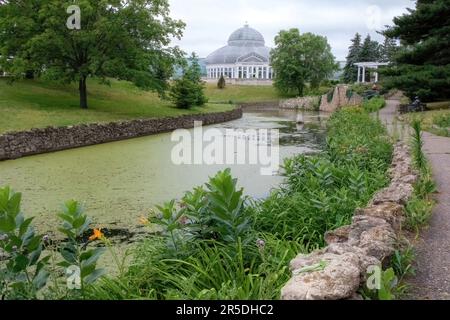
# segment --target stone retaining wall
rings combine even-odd
[[[347,94],[349,87],[344,85],[340,85],[335,87],[331,101],[328,101],[328,93],[320,97],[300,97],[291,99],[287,99],[280,102],[280,108],[289,109],[299,109],[297,108],[308,110],[319,110],[325,112],[334,112],[339,108],[345,106],[354,106],[361,105],[364,99],[359,95],[355,93],[351,94],[350,99]]]
[[[395,146],[392,166],[388,173],[392,179],[389,186],[377,192],[367,208],[356,210],[352,224],[327,233],[324,238],[329,246],[307,255],[301,254],[292,261],[290,266],[293,273],[293,277],[282,290],[282,300],[327,300],[358,299],[356,292],[367,280],[367,270],[369,266],[381,266],[387,263],[396,250],[396,243],[405,219],[405,206],[408,200],[412,197],[414,190],[413,186],[419,177],[418,173],[413,169],[412,158],[408,149],[404,144],[399,143]],[[308,267],[320,266],[321,262],[324,267],[316,268],[318,271],[302,272]]]
[[[230,111],[217,113],[209,113],[168,118],[135,120],[102,124],[92,124],[63,127],[50,127],[42,129],[32,129],[28,131],[7,133],[0,136],[0,161],[19,158],[25,156],[50,152],[86,146],[121,140],[171,131],[180,128],[192,128],[194,125],[194,121],[203,121],[203,125],[208,125],[225,122],[241,118],[243,113],[241,107]]]

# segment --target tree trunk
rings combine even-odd
[[[87,89],[86,80],[86,76],[82,76],[79,81],[80,102],[80,107],[83,109],[88,109],[87,96]]]

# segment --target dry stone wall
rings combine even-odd
[[[102,124],[92,124],[63,127],[50,127],[42,129],[33,129],[28,131],[7,133],[0,136],[0,161],[19,158],[25,156],[56,151],[127,139],[170,131],[181,128],[192,128],[194,125],[194,121],[202,121],[204,125],[208,125],[225,122],[241,118],[243,113],[241,107],[230,111],[217,113],[209,113],[168,118],[135,120]]]
[[[338,300],[359,298],[356,294],[357,290],[367,281],[367,269],[371,266],[381,266],[389,261],[396,249],[397,238],[400,234],[405,218],[405,204],[413,195],[413,186],[420,175],[413,169],[412,158],[408,149],[402,142],[395,145],[392,167],[389,171],[391,182],[389,186],[376,193],[368,207],[356,210],[352,224],[329,232],[325,236],[327,247],[307,255],[301,254],[292,261],[290,265],[293,275],[291,279],[282,290],[282,300]],[[316,271],[303,271],[312,269]]]
[[[359,94],[353,93],[349,98],[347,94],[349,87],[344,85],[340,85],[335,87],[331,101],[329,101],[328,94],[326,94],[321,97],[300,97],[291,99],[287,99],[280,102],[280,108],[287,109],[296,109],[315,110],[319,110],[325,112],[334,112],[339,108],[345,106],[353,106],[362,105],[363,99]]]

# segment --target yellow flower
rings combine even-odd
[[[94,228],[93,233],[89,238],[89,241],[93,241],[98,239],[101,240],[104,236],[104,235],[101,231],[101,229],[95,229]]]
[[[147,218],[143,217],[142,216],[139,220],[139,223],[143,225],[147,225],[149,224],[149,220]]]

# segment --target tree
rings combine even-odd
[[[370,35],[367,35],[362,45],[359,56],[360,62],[376,62],[381,60],[381,45],[376,41],[372,40]]]
[[[393,62],[398,51],[399,51],[399,47],[396,40],[385,36],[385,38],[384,42],[382,46],[381,59],[382,62]]]
[[[49,0],[5,0],[0,7],[0,54],[7,71],[19,78],[32,69],[36,75],[66,82],[78,81],[79,87],[81,108],[87,108],[87,79],[94,76],[104,79],[109,77],[131,81],[141,88],[156,91],[162,94],[168,87],[168,79],[172,76],[174,63],[181,58],[181,51],[176,47],[169,47],[172,37],[181,38],[184,23],[169,17],[169,0],[77,0],[73,1]],[[73,4],[80,7],[81,29],[68,29],[67,22],[69,16],[66,9]]]
[[[275,75],[274,85],[280,92],[285,93],[294,92],[301,96],[303,95],[306,84],[309,83],[312,88],[317,88],[321,81],[332,75],[334,71],[338,71],[338,66],[332,53],[326,37],[315,35],[311,33],[300,34],[299,29],[291,29],[287,31],[283,30],[276,36],[275,41],[276,46],[271,53],[271,62]]]
[[[225,89],[226,85],[226,83],[225,79],[223,75],[222,74],[218,81],[217,87],[220,89]]]
[[[358,73],[357,68],[354,64],[360,61],[360,54],[362,45],[361,41],[362,41],[361,35],[357,32],[355,36],[351,41],[353,42],[349,48],[349,53],[346,59],[346,64],[344,68],[344,72],[342,78],[345,83],[351,83],[356,81]]]
[[[384,33],[387,37],[400,40],[401,48],[395,57],[393,65],[384,71],[385,79],[384,83],[386,88],[397,88],[405,91],[408,96],[412,98],[417,95],[425,101],[450,99],[450,39],[449,35],[450,25],[450,4],[448,0],[418,0],[415,9],[409,9],[407,14],[394,18],[394,25],[386,29]]]
[[[196,106],[203,106],[207,101],[204,92],[204,84],[201,78],[201,69],[198,61],[198,57],[193,53],[189,59],[189,63],[183,66],[183,74],[181,78],[175,80],[170,90],[170,98],[174,103],[177,108],[186,109]]]

